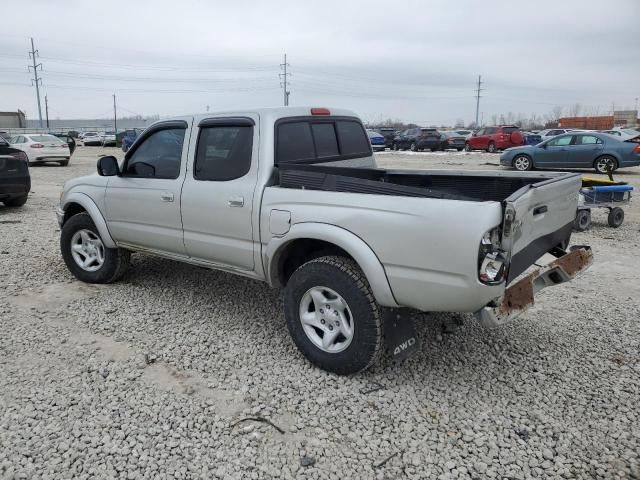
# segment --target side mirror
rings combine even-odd
[[[104,156],[99,158],[97,164],[97,171],[100,176],[115,176],[120,174],[119,168],[117,160],[114,156]]]
[[[539,148],[545,149],[547,148],[547,144],[545,143],[543,143],[539,145],[538,144]]]

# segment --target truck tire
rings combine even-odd
[[[287,283],[284,293],[285,313],[288,329],[296,345],[303,355],[313,364],[327,371],[342,375],[353,374],[367,369],[377,361],[383,350],[383,324],[382,315],[363,272],[352,259],[335,256],[326,256],[314,259],[305,263],[294,272]]]
[[[130,262],[130,251],[118,248],[107,248],[103,243],[95,224],[87,213],[80,213],[70,218],[62,227],[60,242],[61,252],[66,265],[73,275],[80,280],[87,283],[112,283],[121,277],[126,271]]]
[[[27,201],[28,197],[28,195],[23,195],[25,196],[18,197],[11,199],[4,200],[3,203],[8,207],[20,207],[24,205]]]
[[[608,217],[608,225],[613,228],[617,228],[621,226],[624,220],[624,210],[619,207],[615,207],[610,210]]]
[[[574,222],[574,229],[580,232],[585,231],[589,229],[591,225],[591,213],[589,209],[582,209],[577,212]]]

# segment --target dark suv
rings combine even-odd
[[[524,145],[524,137],[518,126],[509,125],[503,125],[501,126],[494,126],[482,128],[465,141],[465,151],[480,150],[485,150],[491,153],[513,147]]]
[[[425,149],[430,149],[431,151],[442,150],[447,139],[434,128],[413,128],[404,131],[394,138],[393,147],[394,150],[404,150],[409,149],[412,151],[419,151]]]
[[[26,203],[31,186],[27,155],[20,150],[10,147],[4,138],[0,136],[0,201],[9,207],[19,207]]]

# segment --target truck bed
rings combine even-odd
[[[393,170],[378,168],[349,167],[311,164],[281,164],[279,168],[279,183],[280,187],[353,193],[362,193],[472,201],[482,202],[487,201],[504,201],[523,187],[547,181],[562,174],[547,172],[543,173],[537,172],[469,171],[425,170]]]

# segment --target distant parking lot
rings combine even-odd
[[[9,478],[352,478],[640,478],[640,321],[640,203],[630,203],[623,226],[609,229],[604,212],[594,212],[593,229],[573,235],[573,243],[593,246],[596,262],[581,278],[538,297],[536,306],[513,323],[495,330],[483,330],[470,316],[420,315],[417,321],[422,350],[398,366],[387,360],[375,369],[354,377],[339,377],[312,367],[296,350],[286,331],[279,292],[247,279],[138,254],[133,256],[131,271],[118,283],[100,286],[80,284],[69,274],[59,254],[59,230],[53,213],[63,182],[69,178],[94,172],[98,154],[123,155],[119,149],[79,146],[67,167],[48,165],[31,167],[33,188],[26,206],[17,210],[0,207],[0,415],[0,475]],[[499,169],[499,154],[454,152],[386,152],[375,154],[380,167],[420,169]],[[640,188],[640,167],[617,171],[615,177]]]

